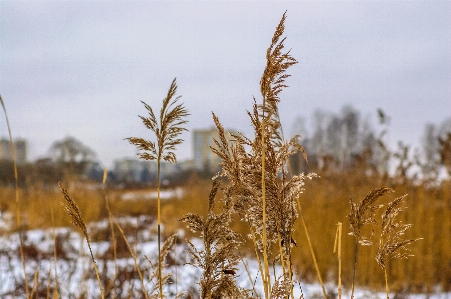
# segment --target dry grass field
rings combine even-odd
[[[57,181],[50,189],[31,184],[24,188],[13,186],[0,188],[0,208],[11,220],[8,229],[1,232],[5,236],[19,233],[18,255],[23,269],[10,269],[26,278],[16,282],[15,289],[7,292],[8,298],[59,298],[66,279],[62,269],[57,270],[58,261],[77,252],[65,252],[63,241],[53,235],[53,249],[45,254],[22,239],[26,231],[69,227],[77,231],[90,251],[83,253],[90,258],[92,270],[85,280],[95,281],[94,287],[78,298],[150,298],[177,297],[177,292],[169,294],[167,285],[177,285],[175,273],[167,273],[164,269],[169,266],[194,267],[200,272],[199,282],[181,298],[295,298],[295,286],[314,282],[322,285],[320,298],[342,297],[342,288],[353,297],[351,289],[367,289],[398,298],[416,293],[451,292],[451,182],[448,177],[432,183],[410,178],[402,170],[392,175],[369,170],[372,162],[363,158],[351,167],[325,167],[335,162],[325,159],[326,166],[307,164],[308,172],[292,173],[290,158],[300,152],[300,160],[307,160],[308,156],[298,135],[288,139],[283,134],[278,112],[281,91],[286,87],[287,69],[298,62],[284,48],[284,16],[277,27],[266,55],[267,63],[260,82],[261,102],[254,102],[247,114],[254,131],[252,136],[226,133],[220,120],[212,114],[220,136],[212,149],[221,159],[221,171],[212,179],[204,179],[194,176],[179,188],[183,190],[181,198],[157,199],[138,198],[123,199],[123,191],[104,184],[89,183],[67,175],[59,186]],[[139,148],[141,159],[175,162],[174,148],[183,141],[176,136],[182,131],[188,112],[176,97],[177,85],[174,79],[159,113],[154,113],[151,107],[144,103],[148,117],[140,118],[155,135],[155,142],[136,137],[127,139]],[[157,255],[152,258],[139,254],[139,242],[146,231],[158,245]],[[259,277],[236,277],[243,256],[257,262]],[[170,252],[181,243],[186,244],[184,262]],[[49,262],[47,274],[36,270],[40,258]],[[449,150],[443,140],[443,167],[447,167]],[[97,251],[102,241],[108,249],[101,257]],[[123,258],[128,260],[132,268],[119,268]],[[251,288],[245,289],[238,284],[244,279],[249,281]],[[103,230],[94,227],[93,223],[105,223]],[[343,234],[336,234],[340,223]],[[175,237],[183,231],[186,238]],[[158,174],[158,196],[161,191]],[[2,254],[7,255],[8,248],[3,248]],[[122,219],[136,219],[130,223]]]

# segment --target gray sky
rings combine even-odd
[[[105,166],[110,167],[113,159],[134,156],[137,151],[123,139],[127,137],[152,138],[137,116],[146,114],[141,99],[158,111],[173,78],[177,77],[179,94],[190,112],[188,129],[205,128],[213,125],[211,111],[215,112],[225,126],[249,134],[251,130],[245,110],[251,108],[253,95],[260,101],[259,82],[265,64],[265,54],[275,28],[286,9],[286,46],[300,63],[290,69],[289,88],[281,94],[280,112],[285,131],[289,133],[296,116],[304,116],[309,120],[317,107],[337,113],[344,104],[351,104],[364,115],[373,115],[373,124],[376,124],[375,110],[381,108],[392,117],[389,139],[393,141],[401,140],[411,144],[418,143],[426,122],[439,123],[451,115],[451,1],[304,1],[282,2],[244,1],[240,2],[68,1],[0,1],[0,92],[5,102],[14,137],[27,138],[29,145],[29,157],[33,159],[47,155],[52,142],[72,135],[93,149]],[[191,135],[187,133],[182,136],[186,141],[178,150],[178,160],[191,157]],[[6,122],[0,117],[0,137],[7,137]]]

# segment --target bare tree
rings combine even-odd
[[[89,163],[94,161],[96,155],[94,151],[72,136],[69,136],[61,140],[55,141],[51,146],[49,151],[53,158],[53,160],[63,167],[68,168],[70,173],[79,175],[83,173],[89,165]]]

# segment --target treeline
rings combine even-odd
[[[17,171],[19,186],[25,188],[34,185],[39,185],[43,188],[53,188],[56,182],[68,176],[86,179],[97,179],[101,172],[98,165],[95,152],[74,137],[68,137],[61,140],[55,141],[49,149],[49,157],[41,158],[32,163],[18,164]],[[9,159],[0,160],[0,185],[5,186],[15,186],[14,164],[13,160]],[[99,173],[95,173],[96,169]]]
[[[425,125],[422,135],[417,137],[421,140],[419,148],[413,148],[400,140],[394,146],[387,141],[387,136],[390,129],[390,118],[380,108],[376,111],[378,122],[377,129],[375,129],[369,118],[362,118],[361,114],[351,106],[344,106],[339,113],[333,113],[317,110],[313,116],[313,130],[309,133],[304,119],[298,118],[294,125],[294,133],[302,136],[301,142],[308,155],[308,163],[300,153],[291,159],[291,167],[294,172],[347,172],[357,170],[366,175],[390,176],[399,180],[410,180],[416,182],[435,182],[443,177],[445,173],[451,174],[451,118],[448,118],[437,124],[429,123]]]
[[[290,158],[290,166],[293,173],[308,172],[337,172],[341,173],[355,171],[368,176],[390,177],[394,180],[430,184],[438,181],[451,173],[451,118],[447,118],[436,124],[430,123],[426,124],[419,138],[421,142],[419,148],[412,148],[401,140],[394,146],[388,143],[387,136],[390,129],[390,118],[380,109],[376,111],[378,123],[375,127],[368,118],[363,118],[360,112],[350,106],[343,106],[339,113],[316,110],[312,118],[312,126],[307,127],[304,119],[299,118],[294,122],[292,133],[302,135],[301,143],[308,155],[308,163],[300,152]],[[44,188],[54,188],[56,182],[69,176],[73,179],[95,182],[102,181],[103,168],[98,161],[96,154],[90,147],[73,137],[68,137],[54,142],[49,150],[49,156],[27,164],[18,165],[18,177],[20,186],[40,185]],[[110,170],[108,176],[109,182],[129,187],[139,187],[155,180],[148,169],[144,169],[138,181],[135,174],[125,174],[117,175],[114,170]],[[211,177],[213,173],[206,171],[185,170],[174,175],[168,175],[164,180],[170,185],[186,183],[193,175],[205,178]],[[0,186],[15,186],[13,160],[0,160]]]
[[[17,170],[19,187],[26,189],[30,187],[50,190],[56,188],[56,183],[63,180],[76,181],[80,181],[90,183],[102,182],[104,169],[101,164],[97,159],[96,153],[89,147],[74,137],[70,136],[61,140],[55,141],[48,150],[49,156],[38,159],[31,163],[21,163],[17,164]],[[150,166],[141,161],[125,161],[134,163],[129,163],[125,169],[108,169],[108,183],[110,187],[127,188],[139,188],[156,183],[156,171],[153,172]],[[7,187],[15,187],[15,176],[14,163],[12,159],[0,159],[0,186]],[[194,171],[189,169],[185,169],[178,171],[163,171],[162,176],[166,185],[179,185],[184,183],[193,175]],[[213,174],[205,170],[196,174],[201,177],[211,176]]]

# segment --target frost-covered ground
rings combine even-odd
[[[127,200],[142,199],[156,199],[158,198],[158,194],[157,190],[151,191],[146,190],[142,191],[131,191],[125,192],[121,195],[121,199]],[[165,199],[178,198],[182,198],[183,194],[183,188],[179,187],[177,188],[169,189],[160,191],[160,199],[164,200]]]
[[[56,284],[61,298],[101,298],[94,270],[85,239],[76,231],[70,228],[57,228],[53,238],[53,229],[28,231],[23,233],[23,249],[29,285],[32,286],[34,279],[39,298],[45,298],[49,292],[53,294],[53,289]],[[91,245],[102,278],[102,282],[106,287],[110,284],[116,268],[117,276],[114,289],[118,298],[126,297],[130,294],[138,294],[142,287],[141,282],[134,268],[134,262],[129,253],[125,243],[118,241],[116,264],[113,258],[110,239],[109,221],[102,221],[88,228],[92,240]],[[5,234],[0,235],[0,298],[25,298],[25,290],[23,280],[23,269],[20,257],[19,233]],[[137,218],[125,218],[119,219],[121,225],[128,232],[127,238],[139,260],[139,266],[145,277],[149,277],[149,271],[155,271],[157,263],[157,247],[154,230],[155,225],[149,217],[142,216]],[[168,265],[163,271],[172,274],[171,283],[163,290],[173,299],[177,293],[186,292],[191,294],[196,298],[197,283],[201,276],[200,270],[185,264],[191,260],[182,237],[175,243],[166,261]],[[241,288],[252,289],[251,281],[254,281],[257,292],[261,292],[261,281],[256,260],[245,259],[250,275],[242,262],[236,274],[236,279]],[[300,282],[294,285],[295,298],[322,298],[321,287],[317,284],[308,284]],[[373,293],[362,290],[357,290],[354,298],[385,298],[385,293]],[[451,294],[437,293],[426,295],[409,295],[408,298],[423,298],[440,299],[451,298]],[[336,294],[336,286],[329,284],[325,287],[330,295]],[[156,282],[145,279],[147,291],[154,286]],[[193,243],[200,248],[202,241],[194,238]],[[350,292],[344,289],[343,298],[350,298]],[[56,243],[57,250],[56,263],[54,257],[54,247]],[[394,294],[389,298],[395,298]]]

